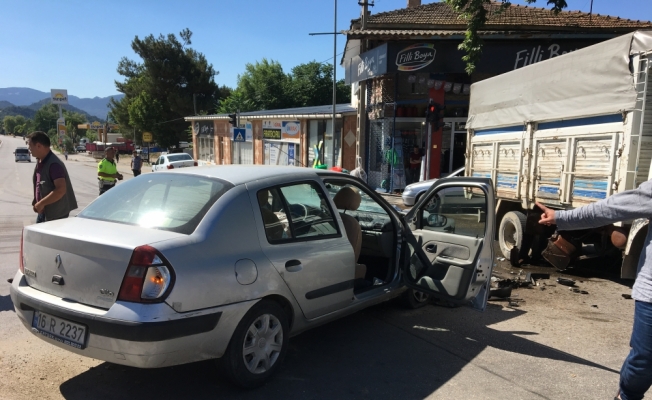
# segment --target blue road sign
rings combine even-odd
[[[233,131],[233,141],[236,142],[245,142],[246,134],[246,129],[240,128],[234,128]]]

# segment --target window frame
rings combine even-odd
[[[325,193],[323,188],[317,180],[302,180],[294,182],[275,185],[257,189],[255,192],[256,203],[258,206],[259,215],[263,218],[261,208],[258,199],[258,192],[265,190],[269,192],[276,190],[280,195],[280,199],[288,222],[288,226],[292,237],[275,240],[269,238],[263,221],[262,228],[265,234],[268,244],[273,245],[330,239],[342,237],[342,231],[338,219],[333,211],[331,204],[331,198]],[[334,222],[337,233],[333,234],[302,237],[297,237],[295,233],[292,218],[289,209],[289,203],[280,188],[302,185],[303,184],[309,184],[314,189],[318,188],[324,199],[326,199],[328,209]]]

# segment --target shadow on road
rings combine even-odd
[[[14,308],[13,303],[10,297],[10,295],[0,295],[0,312],[5,311],[15,311]]]
[[[520,336],[537,334],[530,332],[502,332],[488,327],[493,324],[522,315],[522,310],[506,311],[499,306],[490,306],[484,314],[462,309],[449,309],[433,306],[411,311],[402,309],[391,303],[386,303],[304,333],[290,340],[287,356],[278,374],[262,388],[246,391],[234,387],[221,377],[218,368],[210,361],[159,369],[145,370],[104,363],[63,383],[60,387],[61,394],[67,399],[163,398],[212,398],[229,396],[244,399],[296,399],[310,398],[367,399],[425,398],[455,376],[488,346],[540,358],[557,360],[584,365],[613,372],[618,372],[592,362],[531,341]]]

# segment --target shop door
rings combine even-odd
[[[444,177],[465,165],[465,159],[467,134],[465,128],[466,118],[444,118],[443,138],[442,151],[442,164],[441,177]]]

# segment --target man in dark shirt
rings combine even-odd
[[[414,146],[413,151],[410,155],[410,163],[408,171],[409,175],[410,181],[409,183],[413,183],[418,182],[420,177],[421,163],[421,158],[422,158],[420,150],[418,146]]]
[[[134,150],[132,154],[131,167],[133,174],[134,178],[140,175],[141,173],[142,163],[142,159],[138,154],[136,150]]]
[[[43,132],[38,131],[30,134],[28,145],[31,153],[38,161],[33,174],[34,194],[32,203],[33,209],[37,214],[37,223],[49,221],[68,217],[71,210],[77,208],[76,200],[65,165],[50,151],[50,138]]]

